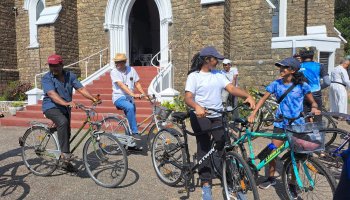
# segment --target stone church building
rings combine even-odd
[[[71,69],[84,78],[84,74],[91,74],[100,68],[99,62],[106,66],[116,52],[126,52],[131,66],[150,65],[150,59],[160,52],[156,64],[164,69],[168,66],[172,67],[168,87],[174,87],[177,91],[183,91],[187,73],[192,56],[204,46],[213,45],[228,58],[234,61],[240,72],[240,86],[259,86],[273,80],[276,76],[277,71],[273,64],[277,60],[293,55],[299,47],[314,46],[317,50],[316,59],[328,66],[329,71],[336,65],[343,54],[342,46],[345,41],[334,27],[334,0],[251,0],[247,1],[235,0],[0,0],[0,91],[4,88],[9,81],[18,79],[34,83],[36,74],[47,71],[46,59],[51,53],[61,54],[66,65],[79,61],[103,50],[103,55],[92,57],[87,61],[72,65]]]

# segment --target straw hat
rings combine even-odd
[[[123,53],[117,53],[113,59],[115,62],[124,61],[128,60],[127,59],[126,55]]]

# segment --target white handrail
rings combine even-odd
[[[172,67],[173,67],[171,60],[172,62],[172,57],[171,51],[169,48],[170,44],[168,45],[161,50],[152,58],[151,62],[152,66],[157,68],[158,70],[157,69],[158,74],[156,76],[151,82],[148,89],[148,93],[151,94],[155,94],[157,98],[157,99],[161,99],[161,95],[159,94],[165,89],[174,87],[172,83],[173,79]],[[158,63],[163,58],[159,59],[159,54],[162,58],[162,53],[168,54],[168,58],[166,66],[159,66],[159,67],[154,64],[154,60],[157,59]],[[167,88],[164,88],[164,84],[166,84]],[[166,51],[168,52],[163,52]]]
[[[87,71],[88,63],[91,57],[95,56],[99,54],[100,56],[99,60],[100,64],[100,70],[102,67],[102,62],[103,52],[107,50],[108,50],[108,46],[107,48],[101,50],[83,59],[68,65],[67,65],[62,68],[66,68],[80,63],[81,62],[85,61],[86,62],[85,65],[85,78],[87,78]],[[45,74],[49,71],[46,71],[35,75],[35,88],[39,88],[37,86],[37,77],[41,75]],[[108,56],[108,52],[106,55]]]

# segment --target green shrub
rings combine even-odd
[[[1,100],[8,101],[25,101],[27,97],[28,96],[24,93],[26,92],[32,88],[31,84],[29,83],[17,81],[12,81],[14,82],[10,82],[4,91],[3,96],[2,94]]]
[[[24,106],[24,102],[12,102],[11,105],[13,107],[20,107]]]
[[[187,107],[184,101],[184,97],[180,96],[176,96],[176,98],[175,96],[173,102],[166,101],[161,104],[164,107],[169,108],[167,109],[172,110],[178,112],[185,112],[187,111]]]

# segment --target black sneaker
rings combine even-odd
[[[77,170],[70,162],[62,162],[61,168],[66,171],[69,172],[74,173],[78,172],[78,168]]]
[[[143,151],[143,147],[134,146],[132,147],[128,147],[129,152],[130,151],[134,151],[139,152]]]
[[[259,183],[259,188],[263,189],[267,189],[271,186],[277,185],[276,184],[276,179],[272,177],[268,177],[267,180],[266,180],[260,184]]]
[[[295,184],[288,184],[289,188],[289,190],[293,198],[294,199],[298,199],[298,195],[297,188]]]

